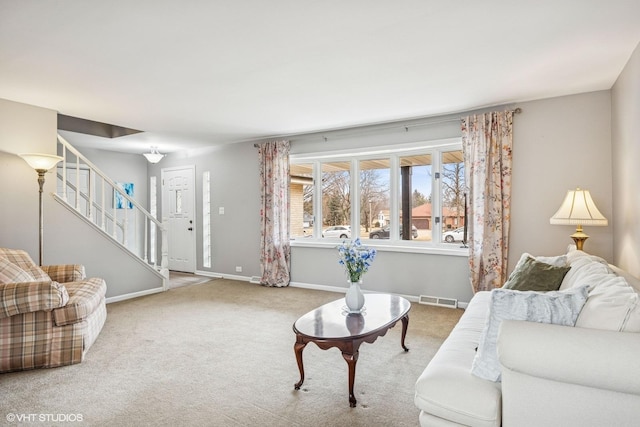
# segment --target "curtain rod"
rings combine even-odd
[[[357,136],[367,133],[367,128],[369,128],[368,132],[372,132],[377,131],[398,128],[404,128],[407,133],[410,128],[426,126],[444,123],[448,123],[461,120],[464,116],[456,116],[452,117],[432,120],[424,119],[428,121],[409,124],[402,124],[403,121],[399,121],[379,125],[380,127],[374,124],[370,125],[358,126],[350,128],[345,128],[321,131],[305,133],[292,134],[288,134],[270,137],[265,139],[295,138],[308,137],[315,135],[317,135],[325,140],[325,143],[329,138],[323,134],[325,134],[344,131],[347,132],[352,129],[355,130],[361,130],[353,133],[349,133],[348,136]],[[518,107],[510,111],[516,114],[522,113],[522,109]],[[254,142],[254,148],[259,148],[260,144]]]

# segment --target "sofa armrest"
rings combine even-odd
[[[506,320],[501,323],[497,346],[498,356],[502,367],[534,377],[583,386],[631,394],[640,395],[640,384],[635,373],[640,372],[640,334],[571,327],[531,322]]]
[[[81,281],[85,279],[86,277],[84,265],[76,264],[69,264],[65,265],[55,265],[43,266],[41,267],[47,274],[52,280],[61,283],[66,283],[70,282]]]
[[[64,306],[69,300],[69,295],[65,286],[59,283],[51,281],[40,281],[36,282],[32,282],[10,283],[0,286],[0,318],[8,317],[19,314],[40,311],[50,311],[56,308]]]

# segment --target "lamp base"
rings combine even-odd
[[[575,233],[570,236],[574,241],[576,245],[576,249],[579,250],[583,250],[583,248],[584,242],[590,237],[585,233],[583,232],[581,227],[579,227],[579,228]]]

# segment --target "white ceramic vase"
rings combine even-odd
[[[353,282],[349,281],[349,287],[346,292],[345,299],[348,310],[351,313],[358,313],[362,312],[365,302],[365,298],[361,290],[360,285],[362,281],[357,282]]]

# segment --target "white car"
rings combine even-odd
[[[324,230],[321,237],[332,238],[338,238],[347,239],[351,238],[351,229],[349,225],[343,225],[337,226],[330,227]]]
[[[461,227],[454,230],[452,230],[448,231],[443,234],[443,240],[448,243],[452,243],[456,241],[463,241],[464,237],[464,227]]]

